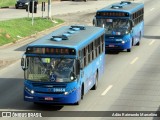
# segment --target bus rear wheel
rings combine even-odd
[[[131,52],[131,48],[126,50],[128,51],[126,52]]]
[[[127,49],[127,52],[131,52],[131,49]]]
[[[75,103],[75,105],[79,105],[81,100],[83,99],[84,93],[84,85],[82,85],[81,90],[80,100]]]
[[[137,42],[136,46],[138,46],[140,45],[141,36],[141,32],[140,32],[138,44]]]
[[[135,45],[138,46],[140,45],[140,41]]]
[[[96,73],[96,78],[94,86],[90,89],[92,90],[96,90],[98,85],[98,73]]]

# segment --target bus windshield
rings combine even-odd
[[[106,35],[124,35],[129,33],[130,29],[130,24],[128,19],[97,19],[97,26],[102,27],[104,27],[106,30]]]
[[[70,82],[74,80],[75,78],[74,71],[73,73],[74,67],[73,68],[75,59],[61,58],[50,58],[32,57],[27,57],[27,64],[28,66],[25,72],[26,79],[33,81],[44,81],[61,82]]]

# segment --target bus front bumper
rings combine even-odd
[[[80,100],[80,96],[79,93],[80,95],[80,90],[78,89],[68,94],[46,94],[36,93],[32,94],[25,90],[24,91],[24,100],[30,102],[42,103],[51,104],[73,104],[79,101]]]
[[[128,40],[128,42],[122,43],[113,43],[105,42],[105,48],[106,52],[108,50],[121,50],[130,49],[131,48],[131,44]]]

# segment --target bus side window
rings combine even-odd
[[[102,51],[106,50],[105,49],[105,45],[104,38],[106,36],[102,35],[102,42],[103,46],[102,47]]]
[[[92,60],[92,43],[89,44],[90,49],[90,53],[89,51],[90,57],[90,63]]]
[[[87,54],[88,58],[88,62],[89,64],[91,60],[90,59],[90,46],[89,45],[87,46],[88,50],[88,56]]]
[[[87,64],[86,55],[86,48],[83,49],[84,58],[83,56],[84,62],[84,68]]]
[[[98,57],[97,56],[97,51],[96,40],[94,42],[94,58]]]
[[[92,60],[94,60],[94,43],[92,41],[91,45],[92,51]]]
[[[99,36],[98,40],[99,52],[100,55],[101,53],[101,43],[100,38]]]
[[[96,39],[96,58],[99,54],[99,39]]]
[[[87,45],[85,49],[86,55],[86,65],[88,65],[88,47]]]
[[[78,54],[80,59],[81,58],[82,58],[81,54],[81,50],[79,50]]]
[[[83,54],[83,50],[79,50],[79,59],[81,61],[79,61],[82,69],[84,66]]]
[[[102,42],[102,36],[100,36],[100,53],[102,53],[103,44],[102,46],[103,43]]]

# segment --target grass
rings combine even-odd
[[[0,0],[0,7],[10,6],[14,6],[16,2],[16,0]]]
[[[11,6],[15,6],[16,0],[0,0],[0,7]],[[39,3],[42,3],[42,1],[47,3],[49,1],[47,0],[38,0]]]
[[[16,19],[4,21],[0,21],[0,46],[5,44],[13,42],[11,43],[13,43],[22,38],[36,33],[46,29],[49,28],[53,27],[64,22],[64,21],[59,19],[55,19],[55,21],[58,23],[54,23],[50,20],[42,18],[35,18],[34,20],[34,24],[32,27],[32,22],[31,18],[19,18],[21,19]]]

